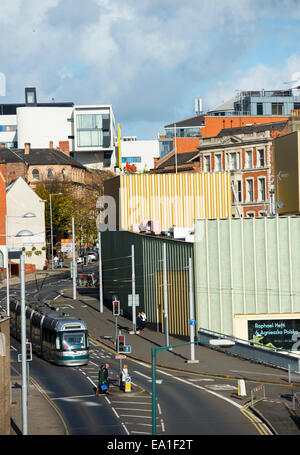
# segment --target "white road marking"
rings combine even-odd
[[[135,370],[134,373],[139,374],[139,375],[144,377],[149,381],[147,382],[152,382],[152,378],[140,372]],[[156,384],[162,384],[162,379],[156,379]]]
[[[113,407],[111,408],[117,417],[117,418],[121,418],[120,417],[114,408]]]

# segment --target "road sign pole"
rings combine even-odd
[[[190,343],[191,341],[190,348],[190,352],[191,362],[195,362],[195,346],[194,342],[195,336],[195,328],[194,321],[195,323],[194,314],[194,303],[193,282],[193,275],[192,262],[192,258],[189,258],[189,292],[190,314]]]
[[[100,308],[99,310],[102,314],[103,312],[103,294],[102,275],[102,257],[101,238],[101,233],[102,232],[98,231],[98,244],[99,262],[99,296]]]
[[[72,265],[73,273],[73,300],[76,300],[76,290],[77,272],[76,268],[75,249],[75,235],[74,218],[72,218],[72,261],[73,267]]]
[[[22,364],[22,434],[27,436],[28,432],[28,414],[27,401],[28,403],[27,394],[27,376],[26,353],[26,325],[25,302],[25,264],[24,255],[23,252],[20,256],[20,273],[21,295],[21,342]]]
[[[156,436],[156,348],[152,348],[152,434]]]
[[[131,253],[132,259],[132,320],[133,332],[136,333],[136,310],[135,291],[135,263],[134,248],[134,244],[133,246],[132,244],[131,249],[132,255]]]
[[[164,299],[164,322],[165,342],[165,346],[169,346],[169,338],[168,317],[168,300],[167,279],[167,266],[166,247],[166,243],[164,243],[163,246],[163,279]]]

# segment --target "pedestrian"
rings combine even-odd
[[[57,255],[56,255],[53,260],[54,262],[54,266],[56,270],[58,266],[58,261],[59,259]]]
[[[110,388],[109,381],[109,373],[108,368],[109,370],[109,365],[110,364],[106,363],[104,369],[105,383],[107,387],[106,391],[105,392],[106,394],[110,394],[109,391],[109,386]]]
[[[98,375],[98,386],[96,390],[96,395],[103,394],[104,392],[104,388],[102,387],[105,383],[105,368],[103,364],[100,367]]]
[[[142,329],[142,317],[140,312],[138,312],[137,319],[137,331],[141,331]]]
[[[141,330],[143,331],[145,327],[146,323],[146,314],[143,312],[141,312],[141,323],[142,327]]]
[[[63,255],[61,254],[59,258],[60,269],[61,268],[63,268],[63,264],[64,260],[63,259]]]
[[[120,386],[122,387],[119,387],[123,390],[125,390],[125,383],[126,379],[128,376],[128,368],[126,364],[124,364],[121,374],[121,382]]]
[[[87,287],[90,287],[92,282],[92,278],[90,272],[87,277],[87,285],[86,283]]]

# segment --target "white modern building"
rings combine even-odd
[[[126,168],[126,163],[128,163],[135,166],[138,172],[148,171],[154,167],[154,162],[155,158],[159,158],[159,140],[137,140],[136,136],[124,136],[121,141],[120,147],[121,151],[121,167],[122,169]]]
[[[49,148],[50,142],[53,147],[59,147],[61,141],[65,147],[67,143],[71,155],[82,164],[90,168],[113,170],[118,167],[118,149],[117,132],[114,113],[111,105],[99,105],[77,106],[72,103],[36,103],[36,88],[25,88],[25,104],[0,104],[0,142],[9,148],[23,148],[25,143],[30,143],[32,148]]]

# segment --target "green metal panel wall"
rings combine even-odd
[[[292,313],[300,311],[300,217],[276,217],[274,218],[230,219],[222,220],[196,220],[195,225],[195,275],[197,322],[198,326],[233,335],[233,317],[237,314],[255,314]]]
[[[192,243],[177,241],[132,233],[127,231],[104,231],[102,235],[103,281],[104,299],[111,301],[113,293],[119,296],[124,313],[131,317],[131,308],[127,308],[128,294],[132,294],[131,244],[135,244],[135,264],[136,294],[139,294],[140,306],[137,311],[142,310],[146,312],[148,322],[157,325],[160,319],[158,315],[158,305],[161,309],[162,299],[163,244],[166,243],[167,257],[168,283],[169,332],[174,334],[187,336],[189,329],[188,323],[189,317],[188,295],[189,291],[188,274],[188,265],[189,257],[194,258],[194,247]]]

